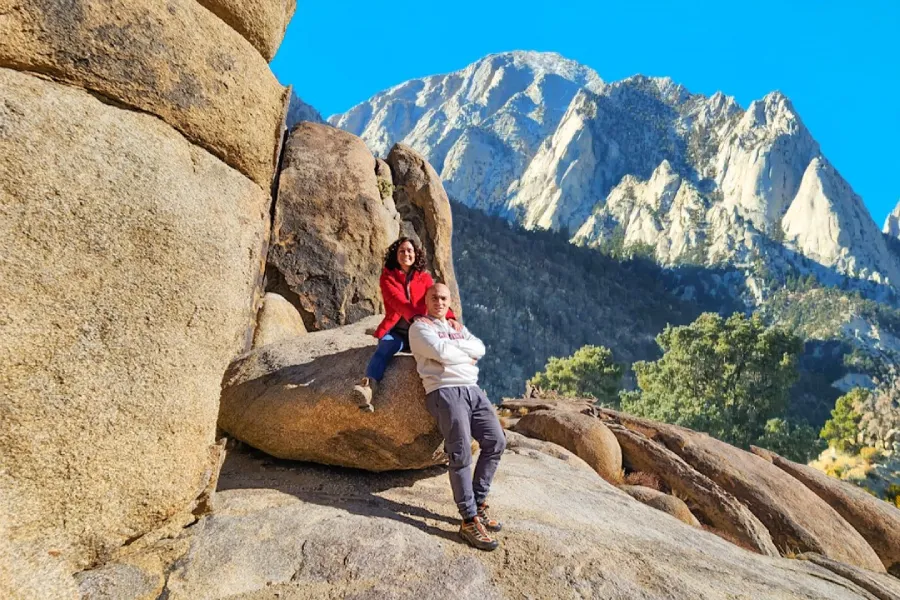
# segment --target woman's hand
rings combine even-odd
[[[463,325],[456,320],[454,319],[448,319],[448,322],[451,326],[456,332],[461,332],[463,329]]]

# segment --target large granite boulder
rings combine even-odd
[[[264,346],[239,359],[230,367],[223,383],[219,426],[236,438],[275,457],[379,471],[398,469],[416,469],[438,464],[443,441],[434,420],[425,408],[424,391],[411,355],[399,355],[393,359],[373,399],[375,413],[361,412],[351,393],[353,385],[359,381],[374,350],[376,340],[364,332],[378,323],[380,316],[374,316],[351,325]]]
[[[698,471],[711,479],[749,508],[767,528],[777,546],[784,552],[815,552],[842,562],[878,572],[884,572],[884,567],[873,549],[857,531],[837,512],[808,488],[774,465],[755,455],[703,434],[679,427],[655,422],[604,409],[603,414],[614,415],[622,425],[642,433],[677,454]]]
[[[402,220],[401,235],[419,239],[426,251],[429,267],[436,280],[445,283],[450,288],[453,301],[452,308],[459,316],[463,313],[452,258],[452,218],[449,200],[439,176],[431,165],[408,145],[398,143],[391,150],[386,160],[390,168],[393,182],[393,199]]]
[[[82,90],[12,70],[0,69],[0,320],[0,488],[5,492],[0,512],[13,515],[9,537],[81,567],[102,559],[110,550],[189,510],[216,474],[214,436],[222,372],[243,347],[245,329],[252,320],[251,300],[268,220],[269,194],[249,179],[188,140],[157,117],[119,108]],[[0,17],[0,24],[19,18],[15,10]]]
[[[400,222],[395,212],[393,219],[379,193],[375,171],[375,160],[361,139],[341,130],[322,124],[303,122],[292,130],[287,142],[280,175],[271,246],[268,257],[270,278],[269,289],[289,297],[301,310],[308,328],[320,330],[352,323],[381,311],[379,282],[385,251],[395,239],[387,223]]]
[[[669,494],[650,488],[642,486],[623,485],[618,487],[633,498],[644,504],[668,514],[689,525],[696,527],[701,527],[700,523],[690,510],[683,500]]]
[[[296,0],[198,0],[200,4],[215,14],[252,44],[267,61],[272,60],[280,45],[287,27],[296,8]]]
[[[477,552],[457,537],[458,518],[444,469],[376,474],[293,463],[232,452],[223,469],[219,495],[222,508],[185,531],[177,541],[187,541],[189,548],[167,571],[164,597],[170,600],[255,599],[429,599],[578,598],[700,600],[777,598],[781,600],[871,600],[872,596],[851,581],[809,562],[759,556],[632,500],[591,472],[538,452],[532,456],[504,453],[489,499],[493,511],[505,521],[498,552]]]
[[[750,549],[769,556],[779,556],[778,551],[767,529],[749,509],[709,478],[697,471],[676,454],[640,433],[613,422],[607,422],[607,426],[616,437],[621,447],[624,465],[632,470],[653,474],[670,489],[692,503],[698,516],[715,531],[723,533],[729,538]]]
[[[257,324],[253,339],[253,348],[259,347],[279,341],[291,339],[307,334],[307,330],[299,313],[295,307],[283,297],[277,294],[270,292],[264,295],[261,308],[257,316]]]
[[[601,421],[591,416],[569,411],[554,410],[530,413],[519,419],[513,430],[521,434],[557,444],[570,451],[586,462],[605,480],[614,483],[620,483],[622,475],[622,454],[617,439]]]
[[[110,101],[156,115],[183,133],[186,137],[269,190],[276,165],[287,96],[262,57],[235,31],[194,0],[68,0],[7,0],[8,11],[0,7],[0,66],[31,71],[93,91]]]
[[[772,463],[796,479],[811,490],[834,509],[864,537],[878,555],[886,569],[900,577],[900,509],[871,495],[862,489],[827,475],[811,467],[793,462],[767,450],[752,447],[753,452]]]

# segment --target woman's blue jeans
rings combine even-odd
[[[395,354],[408,347],[408,339],[405,335],[396,333],[392,330],[386,334],[380,339],[375,352],[369,362],[366,371],[366,376],[376,381],[380,381],[383,377],[388,364]]]

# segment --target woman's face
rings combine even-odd
[[[410,268],[414,263],[416,258],[415,254],[415,250],[413,246],[409,241],[405,241],[397,248],[397,259],[401,267]]]

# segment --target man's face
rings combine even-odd
[[[436,284],[427,291],[426,298],[426,306],[430,317],[444,319],[450,306],[450,294],[449,289],[446,285],[440,284]]]

